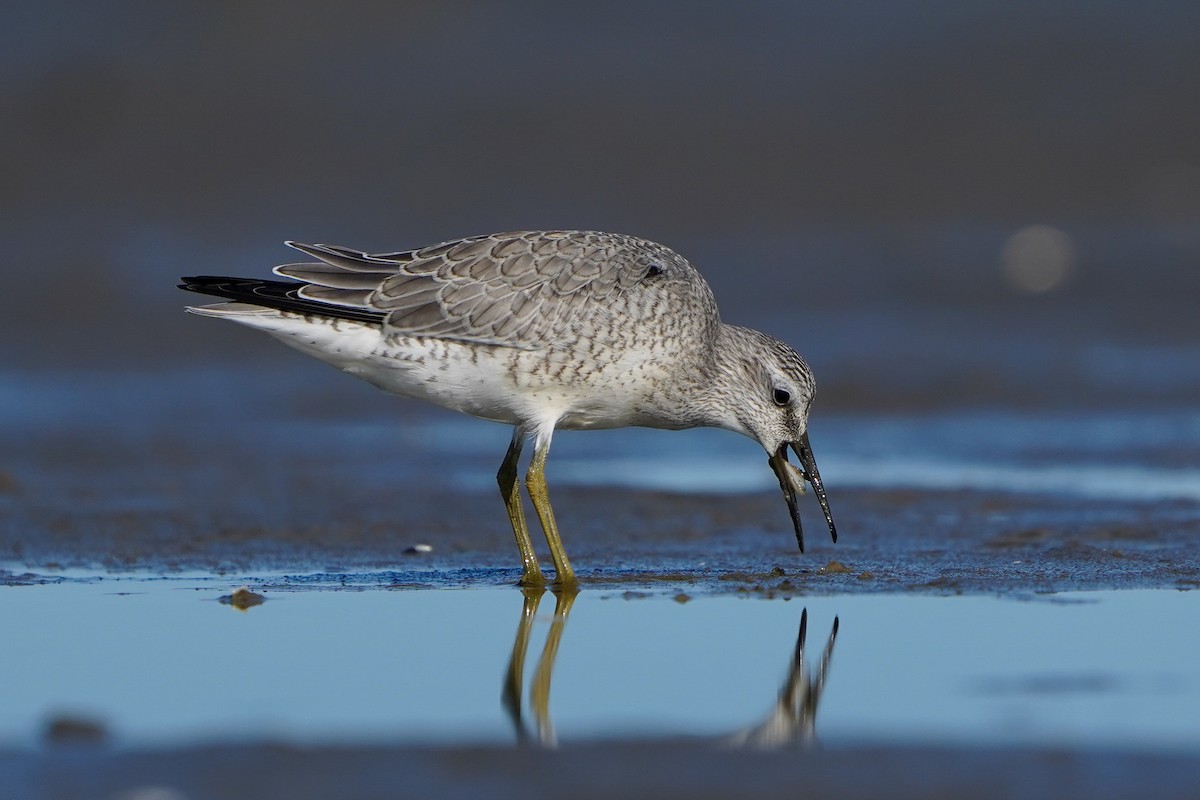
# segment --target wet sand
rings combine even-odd
[[[1192,503],[1110,501],[973,491],[833,490],[840,537],[834,545],[814,508],[806,510],[807,553],[798,552],[782,500],[772,492],[722,496],[673,494],[598,487],[555,490],[556,507],[576,570],[587,587],[780,594],[911,591],[939,592],[1036,593],[1086,589],[1200,587],[1200,556],[1194,546],[1200,526]],[[25,490],[9,490],[8,532],[0,541],[0,559],[13,565],[0,573],[0,583],[54,580],[64,569],[163,574],[198,571],[239,576],[294,574],[296,579],[271,578],[296,588],[340,581],[383,586],[504,585],[520,576],[515,550],[499,498],[489,493],[451,492],[435,488],[393,493],[387,502],[329,495],[299,508],[265,503],[232,521],[210,523],[164,501],[157,509],[99,508],[81,498],[74,503],[59,486],[52,497],[15,506]],[[412,553],[416,544],[431,544],[431,553]]]
[[[880,747],[835,748],[763,754],[721,750],[710,744],[685,741],[580,744],[554,752],[494,747],[422,748],[301,748],[282,745],[218,746],[176,751],[109,754],[97,749],[66,748],[34,755],[0,754],[0,785],[12,787],[13,795],[52,798],[186,798],[196,800],[238,797],[339,798],[426,797],[451,798],[596,798],[629,797],[663,798],[794,797],[798,795],[835,798],[888,797],[896,800],[947,797],[998,798],[1192,798],[1200,786],[1200,760],[1193,757],[1128,753]]]

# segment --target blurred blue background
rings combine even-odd
[[[711,281],[727,320],[757,326],[792,341],[817,369],[823,409],[903,409],[951,404],[1191,406],[1200,388],[1200,47],[1200,6],[1191,3],[1070,0],[1066,2],[610,3],[603,4],[78,2],[9,3],[0,14],[7,44],[0,52],[0,234],[6,279],[0,298],[0,366],[11,376],[37,369],[136,371],[235,361],[320,371],[264,337],[184,316],[176,276],[197,273],[260,275],[291,258],[282,239],[331,242],[389,251],[475,233],[520,228],[604,228],[661,240],[688,256]]]

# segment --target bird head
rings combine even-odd
[[[729,427],[757,440],[769,455],[768,462],[776,476],[788,506],[800,550],[804,550],[802,527],[797,498],[806,492],[805,482],[811,484],[823,511],[832,538],[836,543],[837,535],[825,491],[810,444],[807,428],[809,411],[815,393],[815,381],[807,364],[790,346],[764,334],[747,329],[734,329],[741,346],[732,349],[725,368],[733,373],[738,387]],[[797,456],[799,468],[788,460],[789,449]]]

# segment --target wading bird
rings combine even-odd
[[[809,366],[790,346],[760,332],[722,323],[709,285],[685,258],[663,245],[627,235],[573,231],[529,231],[476,236],[406,251],[373,255],[337,246],[287,243],[315,261],[277,266],[273,272],[289,281],[204,276],[183,278],[182,288],[232,301],[187,309],[263,330],[287,344],[386,390],[515,427],[497,478],[523,562],[522,585],[545,585],[519,496],[518,461],[526,437],[535,441],[525,484],[549,545],[558,585],[576,584],[548,499],[544,468],[554,430],[639,426],[669,429],[715,426],[746,435],[763,446],[786,499],[801,552],[804,546],[797,499],[811,482],[835,542],[836,530],[809,442],[807,423],[815,385]],[[800,469],[788,461],[788,447],[799,457]]]

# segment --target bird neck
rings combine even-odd
[[[721,428],[752,436],[742,418],[746,403],[746,392],[756,373],[756,362],[752,355],[755,351],[756,341],[761,335],[748,329],[722,323],[718,328],[715,344],[711,349],[711,357],[698,372],[695,391],[700,401],[693,406],[700,411],[702,418],[696,425]]]

